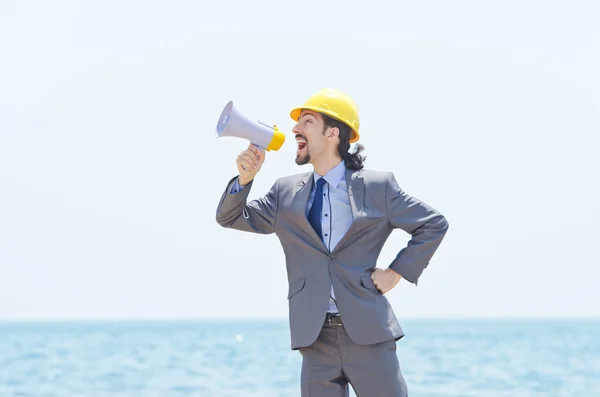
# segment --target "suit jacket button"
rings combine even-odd
[[[335,258],[333,256],[329,256],[329,260],[331,261]]]

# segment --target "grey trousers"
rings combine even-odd
[[[301,381],[301,397],[348,397],[350,384],[358,397],[407,397],[407,386],[401,371],[396,352],[396,341],[392,340],[373,345],[358,345],[352,342],[342,325],[331,325],[325,324],[318,338],[313,345],[299,349],[302,358]]]

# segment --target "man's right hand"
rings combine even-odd
[[[239,154],[236,160],[239,176],[238,181],[240,185],[246,185],[252,181],[260,169],[265,159],[265,152],[252,144],[250,144],[247,149]]]

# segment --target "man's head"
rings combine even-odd
[[[348,140],[348,127],[342,123],[318,112],[312,110],[304,109],[301,113],[297,123],[293,129],[298,146],[296,157],[296,163],[300,165],[317,163],[336,158],[341,159],[338,148],[343,139]]]
[[[293,109],[290,114],[297,123],[293,129],[298,145],[296,156],[296,163],[300,165],[311,164],[317,169],[326,170],[343,160],[348,168],[355,169],[362,169],[364,158],[358,154],[364,149],[359,143],[353,154],[349,153],[350,144],[357,141],[359,137],[358,133],[359,125],[358,109],[352,99],[337,90],[331,89],[324,89],[309,98],[303,106]]]

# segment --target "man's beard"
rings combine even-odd
[[[308,142],[303,136],[299,136],[304,139],[306,143],[302,149],[297,152],[297,156],[295,160],[296,164],[299,165],[304,165],[309,163],[311,159]]]
[[[309,163],[311,159],[310,154],[308,151],[308,148],[306,148],[306,153],[304,156],[300,155],[297,156],[295,161],[297,165],[304,165]]]

